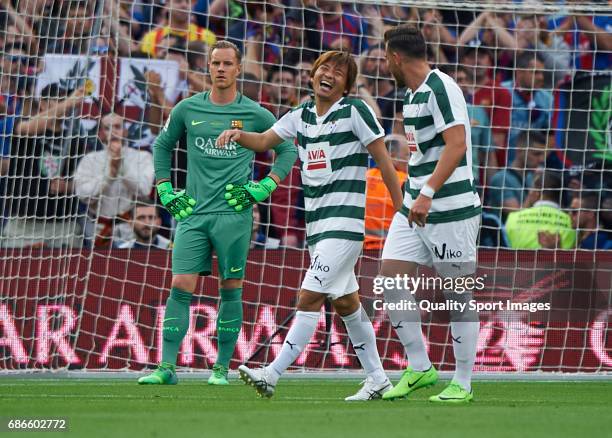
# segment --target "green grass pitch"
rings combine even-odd
[[[438,406],[428,402],[426,398],[445,387],[440,383],[431,389],[418,391],[406,400],[347,403],[341,399],[359,389],[359,382],[350,380],[287,379],[280,382],[275,397],[270,400],[258,399],[251,388],[234,379],[228,387],[209,387],[204,380],[185,379],[177,386],[138,386],[133,379],[68,379],[60,380],[11,378],[0,379],[0,417],[68,417],[70,431],[65,433],[28,433],[6,434],[0,432],[0,436],[85,437],[136,437],[295,438],[344,437],[349,438],[434,437],[574,437],[607,436],[612,429],[610,410],[612,399],[612,381],[552,382],[474,382],[475,402],[467,406]]]

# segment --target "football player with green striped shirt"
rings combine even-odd
[[[333,306],[343,320],[355,352],[367,375],[365,383],[359,391],[345,401],[378,399],[392,387],[384,371],[378,354],[374,329],[367,315],[361,307],[354,269],[362,250],[364,236],[365,186],[369,155],[377,162],[395,205],[399,211],[402,200],[400,184],[383,140],[384,133],[371,108],[361,100],[346,97],[356,79],[357,67],[350,53],[331,51],[323,54],[314,64],[311,74],[315,98],[295,108],[262,134],[230,129],[220,135],[217,142],[220,147],[235,142],[244,147],[258,151],[264,151],[286,140],[295,139],[298,146],[305,203],[306,233],[311,261],[299,292],[296,316],[279,354],[269,366],[258,369],[250,369],[243,365],[239,367],[241,379],[255,387],[260,396],[270,397],[280,376],[297,358],[312,338],[320,318],[320,310],[326,298],[330,298]],[[244,189],[229,186],[227,196],[229,203],[238,208],[252,196]]]
[[[453,279],[470,276],[475,273],[477,252],[476,243],[480,222],[481,204],[474,185],[470,131],[470,121],[462,92],[452,78],[436,69],[431,69],[427,61],[425,39],[417,28],[403,24],[384,33],[388,65],[398,85],[407,87],[403,108],[404,129],[411,151],[404,202],[401,212],[395,214],[383,249],[381,273],[383,277],[416,276],[417,265],[433,266],[440,276]],[[401,310],[389,310],[389,317],[407,355],[409,366],[394,389],[384,394],[383,399],[403,397],[415,390],[433,385],[438,381],[437,372],[429,360],[421,329],[420,311],[407,309]],[[431,402],[448,403],[464,403],[472,400],[471,377],[475,359],[479,328],[478,314],[467,305],[464,312],[451,311],[451,331],[456,367],[454,378],[441,393],[430,398]],[[415,301],[413,294],[398,287],[384,289],[385,300],[389,303]],[[472,291],[444,291],[446,299],[465,304],[472,300]]]
[[[227,128],[235,127],[263,133],[277,121],[271,113],[237,91],[236,80],[240,72],[241,53],[235,45],[226,41],[220,41],[211,47],[209,61],[212,89],[184,100],[176,105],[154,145],[154,164],[160,201],[178,222],[172,254],[172,287],[167,301],[163,324],[162,362],[156,371],[139,379],[140,384],[177,384],[175,368],[180,345],[188,330],[190,322],[190,303],[200,275],[210,275],[213,249],[218,259],[220,304],[217,319],[218,355],[208,384],[226,385],[228,369],[243,321],[242,288],[252,229],[252,205],[267,198],[291,169],[297,157],[294,144],[286,142],[275,147],[276,159],[269,175],[259,182],[249,182],[255,153],[235,143],[224,149],[215,148],[216,137]],[[188,169],[186,190],[175,191],[170,181],[172,157],[177,141],[186,134]],[[240,212],[228,205],[224,195],[228,181],[237,187],[244,187],[245,193],[254,195],[242,202]]]

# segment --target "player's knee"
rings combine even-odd
[[[324,303],[326,296],[325,294],[313,292],[311,291],[301,290],[298,297],[297,310],[299,311],[312,312],[316,312],[320,311],[321,307]]]
[[[473,299],[473,294],[469,292],[462,293],[452,292],[444,292],[445,299],[454,303],[458,303],[450,311],[450,319],[454,322],[471,322],[478,321],[479,317],[478,312],[469,304]]]
[[[360,302],[359,297],[357,292],[347,295],[343,296],[331,302],[337,313],[342,317],[347,316],[353,314],[358,310],[360,306]]]
[[[193,293],[196,289],[198,278],[198,274],[177,274],[172,277],[171,287],[180,289],[184,291]]]
[[[220,280],[220,287],[224,289],[235,289],[242,288],[243,283],[243,279],[222,279],[224,280]]]
[[[386,259],[382,261],[380,272],[380,275],[386,277],[394,277],[398,275],[407,275],[412,276],[416,274],[417,267],[416,263],[397,260]]]

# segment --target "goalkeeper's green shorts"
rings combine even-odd
[[[192,215],[178,223],[172,254],[172,274],[192,274],[209,275],[212,271],[212,255],[214,250],[218,259],[219,273],[222,279],[243,278],[246,265],[252,232],[253,219],[251,207],[244,212],[236,213],[204,214]]]

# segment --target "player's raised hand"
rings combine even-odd
[[[230,206],[234,208],[234,210],[240,212],[256,203],[260,202],[268,198],[273,191],[277,188],[277,183],[269,176],[263,179],[259,182],[251,181],[243,185],[238,185],[228,184],[226,187],[226,191],[225,198]]]
[[[234,142],[238,142],[241,134],[241,130],[237,129],[229,129],[231,130],[226,130],[221,133],[218,137],[216,141],[216,147],[225,148],[229,143]]]
[[[193,208],[196,204],[195,200],[186,194],[185,190],[175,191],[170,182],[166,181],[157,185],[157,190],[161,203],[176,220],[179,221],[190,216],[193,212]]]

